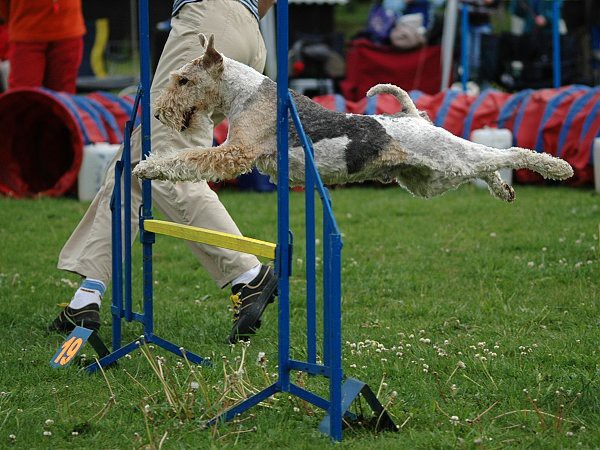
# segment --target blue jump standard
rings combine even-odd
[[[290,393],[326,411],[327,415],[321,423],[320,430],[336,441],[342,440],[343,421],[358,418],[347,410],[357,397],[362,396],[376,415],[376,429],[397,431],[397,427],[369,387],[359,380],[348,378],[343,384],[341,331],[341,260],[342,238],[333,213],[331,200],[316,168],[311,141],[304,131],[295,105],[288,89],[288,69],[286,64],[279,64],[277,93],[278,197],[278,237],[275,260],[275,270],[278,277],[278,380],[270,386],[208,421],[209,426],[228,421],[278,392]],[[112,327],[113,339],[112,352],[86,368],[90,373],[109,365],[143,345],[152,343],[195,364],[210,364],[207,360],[154,334],[153,308],[152,246],[155,241],[155,234],[144,230],[144,221],[152,219],[151,181],[145,179],[142,184],[142,205],[140,213],[140,237],[143,248],[143,313],[132,311],[131,272],[131,168],[130,139],[138,107],[142,108],[142,159],[149,154],[151,147],[150,124],[150,102],[149,27],[148,0],[139,0],[141,80],[131,117],[126,126],[124,151],[115,168],[115,186],[112,199],[113,279]],[[305,184],[307,279],[307,361],[293,360],[290,355],[290,328],[289,279],[291,272],[293,237],[289,224],[288,135],[288,115],[291,117],[305,152],[306,172]],[[317,364],[317,324],[315,222],[314,190],[321,198],[323,219],[323,364]],[[291,382],[290,371],[297,371],[326,377],[329,381],[329,399],[323,398]],[[287,61],[288,43],[288,0],[279,0],[277,11],[277,53],[279,61]],[[121,320],[141,322],[144,334],[134,341],[121,346]],[[123,201],[124,213],[120,212]],[[121,185],[124,193],[121,199]]]

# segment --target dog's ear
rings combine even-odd
[[[199,42],[200,40],[200,45],[205,49],[206,49],[208,40],[207,40],[206,36],[202,33],[199,33],[198,36]]]
[[[222,73],[223,69],[223,56],[215,49],[214,44],[214,35],[211,35],[208,40],[208,42],[205,53],[199,61],[202,65],[205,70],[210,73],[216,78]]]

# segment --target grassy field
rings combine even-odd
[[[343,281],[344,373],[369,383],[401,427],[400,432],[377,434],[357,426],[347,430],[341,448],[423,449],[438,448],[598,448],[600,444],[599,346],[599,197],[590,191],[561,188],[517,187],[517,203],[510,205],[492,199],[487,192],[468,185],[439,199],[418,201],[400,189],[354,188],[332,190],[333,205],[344,237]],[[58,312],[57,303],[68,301],[79,279],[55,269],[58,251],[88,205],[69,199],[0,200],[0,300],[3,312],[0,318],[0,448],[216,448],[238,446],[245,448],[313,448],[330,445],[330,441],[316,430],[324,412],[281,394],[231,424],[202,430],[202,422],[227,405],[271,383],[276,372],[276,307],[267,308],[261,331],[248,347],[224,345],[231,321],[226,291],[216,289],[182,242],[160,237],[155,248],[156,333],[212,359],[214,367],[194,368],[153,347],[137,352],[104,375],[84,375],[76,366],[54,371],[48,363],[62,339],[45,333],[45,326]],[[275,195],[223,191],[221,197],[246,235],[275,241]],[[292,194],[292,222],[295,233],[292,285],[293,357],[302,358],[304,341],[302,193]],[[294,381],[322,394],[325,384],[321,378],[300,377]],[[102,336],[110,341],[109,295],[104,299]],[[141,330],[138,324],[126,324],[124,341],[134,340]],[[136,245],[134,267],[136,302],[139,297],[139,251]]]

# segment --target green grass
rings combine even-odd
[[[377,434],[359,427],[346,431],[342,448],[426,449],[435,448],[598,448],[600,438],[599,353],[599,197],[588,191],[563,188],[517,187],[517,203],[510,205],[492,199],[487,192],[470,186],[426,202],[413,198],[400,189],[352,188],[332,190],[333,205],[344,237],[343,281],[344,373],[369,383],[402,427],[401,432]],[[0,300],[3,312],[0,318],[0,448],[159,448],[162,439],[163,448],[280,447],[311,449],[331,443],[316,430],[324,413],[283,394],[242,416],[239,422],[204,431],[200,423],[224,406],[268,384],[276,370],[276,307],[267,308],[261,331],[247,348],[222,344],[230,328],[227,292],[216,289],[182,242],[159,236],[155,249],[156,333],[214,360],[214,368],[191,368],[159,350],[137,351],[104,376],[83,374],[75,366],[59,370],[50,369],[49,361],[62,339],[45,333],[44,327],[59,311],[55,304],[69,300],[78,277],[55,270],[58,252],[87,205],[68,199],[0,200]],[[220,196],[246,235],[275,241],[275,195],[224,191]],[[293,193],[291,210],[295,239],[292,285],[293,357],[302,358],[304,341],[302,194]],[[104,299],[102,335],[110,342],[109,295]],[[321,378],[302,378],[296,381],[323,394],[326,385]],[[134,340],[141,330],[138,324],[126,324],[124,341]],[[134,266],[136,301],[139,297],[139,249],[136,245]],[[162,378],[148,363],[163,355]],[[259,351],[268,359],[264,368],[255,364]]]

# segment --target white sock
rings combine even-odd
[[[94,303],[100,306],[102,297],[105,291],[105,286],[102,281],[86,278],[75,293],[68,307],[75,309],[80,309],[86,306]]]
[[[258,264],[258,265],[244,273],[239,276],[232,281],[231,285],[234,286],[240,284],[247,284],[249,283],[257,277],[260,272],[261,266],[261,264]]]

